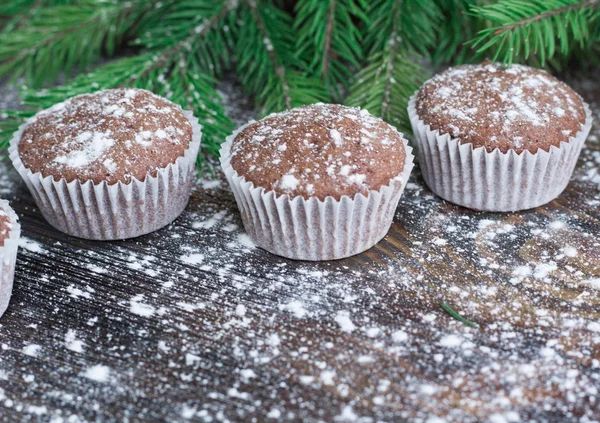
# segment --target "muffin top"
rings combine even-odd
[[[509,69],[488,61],[478,65],[466,65],[448,69],[427,81],[417,95],[416,105],[418,116],[434,130],[449,134],[463,143],[472,143],[475,148],[483,146],[490,152],[497,148],[504,153],[511,149],[519,153],[526,150],[535,153],[538,149],[549,150],[551,146],[559,146],[561,141],[566,141],[580,131],[587,118],[581,97],[567,85],[544,71],[520,65],[512,65]]]
[[[352,197],[357,193],[367,194],[369,190],[378,190],[403,172],[406,156],[402,136],[394,127],[371,115],[365,110],[330,104],[314,104],[271,115],[257,122],[250,123],[233,140],[231,150],[231,164],[237,173],[256,186],[275,191],[277,195],[287,194],[292,198],[299,195],[305,198],[316,197],[323,200],[330,195],[338,200],[345,195]]]
[[[10,233],[13,228],[13,224],[11,221],[9,216],[6,211],[0,208],[0,247],[3,247],[6,239],[9,238]]]
[[[91,180],[96,184],[103,181],[114,184],[120,181],[128,184],[134,177],[141,181],[149,174],[155,176],[157,171],[176,161],[189,146],[192,135],[192,127],[179,106],[146,90],[134,89],[113,89],[73,97],[35,115],[22,133],[18,149],[21,160],[33,173],[40,172],[43,177],[52,176],[57,181],[64,177],[68,183],[76,179],[84,182]]]

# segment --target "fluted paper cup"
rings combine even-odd
[[[8,201],[4,200],[0,200],[0,208],[7,214],[12,226],[7,238],[4,241],[4,246],[0,247],[0,318],[4,313],[8,306],[12,292],[15,268],[20,235],[20,226],[17,215],[9,205]]]
[[[406,154],[406,158],[403,172],[378,190],[372,190],[366,195],[358,194],[353,197],[343,196],[339,201],[332,197],[326,197],[324,201],[317,198],[304,199],[301,195],[291,198],[287,195],[277,195],[274,191],[255,186],[237,173],[231,165],[231,148],[234,138],[246,127],[243,126],[233,133],[222,146],[220,153],[221,165],[235,197],[246,231],[258,246],[274,254],[292,259],[316,261],[340,259],[358,254],[372,247],[386,235],[392,223],[396,208],[407,183],[412,170],[414,157],[407,141],[403,138]]]
[[[519,154],[511,150],[503,154],[499,149],[489,152],[483,147],[474,148],[471,143],[461,144],[458,139],[431,129],[416,113],[416,92],[409,101],[408,111],[416,144],[420,167],[426,183],[435,194],[448,201],[468,208],[485,211],[502,212],[525,210],[541,206],[557,198],[568,185],[581,150],[592,126],[592,116],[589,106],[584,103],[586,120],[577,134],[560,143],[559,147],[551,146],[549,151],[539,149],[535,154],[526,150]]]
[[[189,200],[195,171],[195,164],[201,141],[201,127],[191,111],[183,112],[192,125],[192,139],[188,148],[176,161],[163,169],[159,169],[156,176],[147,175],[143,181],[134,178],[130,183],[118,182],[112,186],[105,182],[95,184],[91,181],[82,182],[78,180],[67,182],[64,178],[56,182],[52,176],[43,177],[40,172],[34,173],[23,164],[18,152],[18,146],[23,131],[28,123],[23,124],[14,135],[10,143],[9,154],[15,168],[26,183],[39,208],[48,222],[57,229],[70,235],[86,239],[101,240],[113,240],[131,238],[150,233],[167,225],[176,219],[185,208]]]

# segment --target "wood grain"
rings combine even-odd
[[[600,175],[600,133],[594,127],[571,184],[561,197],[545,207],[517,214],[489,214],[470,211],[439,200],[431,194],[416,171],[398,209],[390,234],[373,250],[342,261],[306,264],[282,259],[251,246],[244,235],[233,197],[219,175],[199,181],[186,212],[168,228],[134,240],[106,243],[74,239],[56,231],[45,222],[17,175],[4,163],[0,171],[0,196],[9,199],[22,220],[24,242],[19,254],[12,303],[0,323],[0,421],[78,422],[83,421],[350,421],[582,421],[600,419],[600,241]],[[443,301],[477,325],[473,329],[453,319],[439,307]],[[593,102],[600,92],[586,89],[597,82],[577,78],[572,83]]]

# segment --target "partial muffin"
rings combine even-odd
[[[0,318],[4,313],[8,307],[12,291],[17,253],[20,236],[20,225],[16,214],[9,205],[8,201],[4,200],[0,200]]]
[[[463,206],[486,211],[516,211],[540,206],[554,199],[566,188],[591,124],[589,109],[578,94],[564,83],[542,70],[520,65],[506,67],[489,61],[478,65],[468,65],[451,68],[427,81],[409,103],[409,113],[419,151],[419,159],[425,180],[432,190],[444,199]]]
[[[221,151],[221,162],[236,197],[246,229],[258,245],[276,254],[295,259],[312,260],[338,259],[359,253],[375,245],[388,231],[400,197],[412,169],[412,155],[406,141],[396,129],[364,110],[329,104],[315,104],[272,115],[243,127],[227,140]]]
[[[113,89],[74,97],[38,113],[16,133],[11,146],[11,160],[28,185],[45,217],[52,225],[69,234],[84,238],[105,240],[131,238],[151,232],[170,223],[182,212],[188,202],[201,133],[199,125],[190,112],[185,112],[177,105],[146,90],[132,89]],[[55,189],[47,189],[51,184]]]

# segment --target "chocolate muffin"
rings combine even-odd
[[[436,194],[449,201],[470,208],[489,211],[516,211],[540,206],[554,199],[565,189],[571,176],[579,154],[591,126],[591,115],[588,107],[577,93],[564,83],[544,71],[521,65],[507,67],[487,61],[478,65],[467,65],[449,69],[426,82],[409,103],[409,114],[419,152],[419,159],[425,181]]]
[[[105,182],[112,185],[118,182],[130,183],[134,178],[142,182],[147,175],[156,176],[158,171],[175,162],[189,147],[192,136],[192,126],[179,106],[148,91],[135,89],[114,89],[74,97],[37,114],[33,120],[23,131],[18,149],[23,164],[34,173],[40,172],[44,177],[52,176],[56,182],[63,178],[68,182],[79,180],[83,182],[90,180],[95,184]]]
[[[78,237],[104,240],[130,238],[151,232],[170,223],[182,212],[189,199],[196,155],[199,148],[201,133],[199,125],[190,112],[185,112],[177,105],[146,90],[134,89],[113,89],[74,97],[39,113],[18,130],[11,144],[11,160],[26,182],[48,221],[60,230]]]
[[[4,313],[8,306],[12,291],[14,275],[18,246],[20,235],[20,227],[17,216],[9,205],[6,200],[0,200],[0,318]]]
[[[261,121],[249,123],[228,139],[221,152],[221,162],[238,202],[246,229],[257,244],[276,254],[295,259],[318,260],[342,258],[362,252],[377,243],[388,231],[393,214],[412,168],[412,155],[406,141],[396,129],[362,109],[329,104],[315,104],[268,116]]]
[[[543,70],[517,65],[507,68],[488,62],[479,65],[467,65],[449,69],[426,82],[417,95],[416,107],[419,117],[434,130],[449,134],[463,143],[470,143],[475,148],[484,146],[489,153],[497,148],[505,154],[509,149],[519,153],[527,150],[535,154],[539,148],[548,152],[551,146],[558,146],[580,130],[586,119],[582,98],[568,86]]]
[[[10,218],[8,214],[5,210],[0,208],[0,247],[4,247],[5,241],[8,237],[13,228],[13,223]]]
[[[318,104],[294,109],[288,112],[270,116],[260,121],[249,124],[233,140],[231,154],[231,166],[241,175],[258,186],[275,191],[277,195],[286,194],[291,197],[300,196],[306,199],[313,197],[323,200],[330,195],[337,200],[346,195],[352,197],[359,193],[367,195],[370,190],[377,190],[402,173],[406,158],[402,135],[394,128],[380,119],[373,117],[365,110],[330,104]]]

